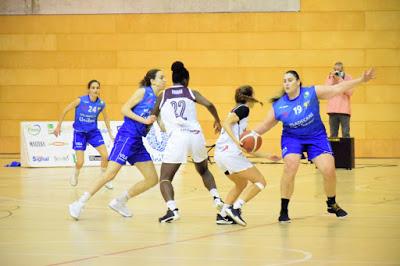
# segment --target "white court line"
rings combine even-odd
[[[312,253],[310,252],[299,249],[282,248],[272,247],[267,247],[269,249],[279,250],[303,254],[303,258],[281,262],[271,263],[264,264],[267,266],[272,266],[287,265],[301,263],[308,261],[312,258]],[[233,257],[227,254],[229,258],[221,257],[217,257],[209,258],[209,260],[223,262],[231,261],[252,262],[262,262],[266,259],[258,258],[247,258]],[[71,255],[70,253],[43,253],[45,252],[37,253],[38,252],[33,253],[21,252],[17,253],[13,252],[6,252],[2,255],[8,254],[6,255],[30,256],[34,256],[38,257],[45,256],[63,256],[67,257]],[[85,256],[89,257],[96,256],[103,257],[126,258],[130,258],[134,257],[136,258],[147,257],[147,255],[140,255],[134,253],[130,255],[124,254],[125,255],[119,254],[114,255],[100,254],[81,254],[81,256]],[[192,256],[188,257],[184,256],[175,256],[172,258],[181,260],[183,259],[193,261],[205,261],[204,256],[200,256],[196,257]],[[222,245],[225,246],[253,247],[257,247],[258,246],[228,244],[230,245]],[[160,256],[154,255],[154,258],[159,259],[170,259],[170,256]],[[210,244],[203,244],[185,243],[185,245],[208,245]],[[177,244],[184,244],[182,243],[174,243]]]

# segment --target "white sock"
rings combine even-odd
[[[226,217],[227,216],[226,211],[226,209],[230,208],[232,205],[228,204],[224,204],[220,212],[220,214],[222,217]]]
[[[168,201],[166,203],[168,208],[172,211],[173,211],[177,208],[176,206],[176,202],[173,200]]]
[[[74,176],[77,177],[78,177],[80,173],[80,169],[75,168]]]
[[[127,202],[129,199],[130,198],[129,195],[128,191],[125,191],[116,199],[122,202]]]
[[[216,188],[214,188],[209,191],[210,193],[213,197],[217,197],[220,198],[219,194]]]
[[[242,208],[245,203],[245,201],[239,198],[238,201],[237,199],[233,206],[234,209],[238,209]]]
[[[83,204],[87,202],[89,200],[90,196],[91,196],[89,192],[84,192],[82,196],[80,197],[79,202],[83,203]]]

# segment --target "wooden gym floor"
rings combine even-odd
[[[195,172],[193,164],[183,166],[174,181],[177,202],[180,209],[181,220],[170,224],[159,224],[157,218],[166,212],[158,186],[130,201],[128,206],[134,211],[134,218],[124,218],[107,207],[108,202],[130,185],[141,178],[134,167],[124,167],[115,180],[113,190],[102,189],[87,205],[78,222],[68,216],[67,206],[83,192],[100,173],[98,167],[84,168],[77,188],[71,188],[68,183],[72,168],[27,169],[23,168],[0,168],[0,265],[198,265],[368,265],[400,265],[400,159],[357,159],[356,168],[350,171],[338,169],[338,203],[351,214],[343,221],[326,214],[325,200],[322,179],[312,164],[301,165],[296,181],[295,192],[290,206],[291,224],[281,225],[276,222],[280,206],[279,181],[283,164],[255,164],[266,175],[268,187],[243,209],[248,226],[243,228],[237,225],[219,226],[214,223],[216,214],[209,193],[204,189],[200,178]],[[214,173],[221,195],[225,195],[231,184],[213,164],[210,169]],[[4,165],[15,159],[2,157],[0,163]]]

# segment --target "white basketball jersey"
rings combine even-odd
[[[160,104],[160,112],[161,118],[168,133],[175,129],[196,130],[201,130],[200,124],[197,119],[196,105],[195,101],[195,97],[193,93],[190,89],[185,87],[181,85],[176,85],[164,90],[162,100]]]
[[[217,140],[216,144],[216,148],[220,151],[231,151],[240,152],[240,151],[237,146],[223,128],[219,137]],[[248,122],[248,116],[246,116],[238,121],[237,123],[233,124],[232,124],[231,128],[234,135],[237,140],[239,140],[241,134],[246,130]],[[237,106],[230,112],[234,112],[239,108],[243,106],[247,108],[249,107],[245,106],[247,105],[241,104]]]

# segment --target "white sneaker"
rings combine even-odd
[[[84,207],[84,204],[79,201],[76,201],[69,205],[69,213],[71,217],[77,220],[78,220],[81,212]]]
[[[219,212],[221,211],[224,204],[224,203],[221,199],[220,197],[214,197],[214,203],[216,208]]]
[[[107,183],[106,182],[105,187],[108,189],[113,189],[113,185],[111,181]]]
[[[109,203],[109,207],[115,211],[117,212],[124,217],[132,217],[132,213],[127,207],[125,202],[121,202],[121,201],[117,199],[114,199]]]
[[[69,181],[71,186],[77,186],[78,182],[78,177],[74,174],[75,175],[71,176]]]

